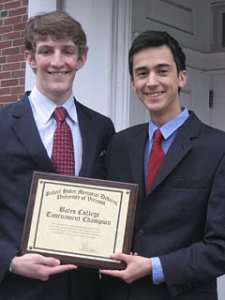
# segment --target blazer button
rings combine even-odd
[[[138,236],[142,236],[144,234],[144,230],[142,229],[138,231]]]

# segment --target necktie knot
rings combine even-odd
[[[57,107],[53,113],[53,116],[57,122],[64,122],[66,118],[67,112],[65,108],[63,107]]]

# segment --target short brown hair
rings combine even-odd
[[[42,13],[38,14],[30,19],[27,24],[25,30],[25,49],[35,53],[36,49],[36,45],[39,40],[45,40],[48,35],[56,39],[60,39],[66,37],[71,37],[74,43],[78,46],[79,56],[86,53],[88,49],[86,43],[86,36],[81,24],[74,19],[67,13],[63,11],[52,11],[54,12]]]

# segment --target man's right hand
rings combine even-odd
[[[26,254],[22,256],[17,256],[12,259],[10,267],[10,271],[16,274],[27,277],[44,281],[47,281],[51,275],[61,273],[65,271],[76,269],[77,269],[77,266],[70,264],[61,265],[60,261],[57,259],[51,257],[47,257],[37,254]]]

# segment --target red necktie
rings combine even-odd
[[[150,153],[148,161],[148,166],[147,175],[146,188],[147,192],[149,190],[153,180],[157,172],[164,157],[164,153],[161,146],[162,136],[162,135],[159,129],[157,129],[154,133],[154,140]]]
[[[53,145],[52,156],[52,160],[53,164],[57,171],[57,173],[68,175],[75,175],[75,164],[74,155],[73,142],[71,130],[69,126],[66,121],[66,117],[67,113],[66,109],[62,107],[57,107],[54,112],[53,115],[57,123],[57,126],[54,134]]]

